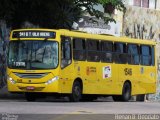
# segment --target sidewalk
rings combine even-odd
[[[1,90],[0,88],[0,99],[24,99],[24,95],[22,94],[13,94],[8,92],[7,87],[8,86],[4,86]]]

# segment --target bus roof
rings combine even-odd
[[[39,29],[35,28],[37,29],[22,29],[12,30],[11,34],[10,35],[10,39],[14,40],[16,38],[13,38],[13,33],[23,31],[21,32],[26,31],[36,31],[51,32],[55,32],[55,34],[59,33],[57,34],[62,35],[64,35],[73,37],[82,38],[94,39],[103,40],[117,42],[133,43],[139,44],[143,44],[156,45],[156,42],[152,40],[147,40],[137,39],[126,37],[120,37],[108,35],[104,35],[103,33],[103,35],[97,34],[84,33],[83,31],[75,31],[64,29],[41,29],[37,28]],[[55,35],[55,40],[57,36]],[[45,38],[45,36],[42,37]]]

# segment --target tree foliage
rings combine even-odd
[[[101,18],[105,20],[106,22],[110,21],[114,21],[110,12],[106,17],[102,11],[100,11],[96,10],[93,6],[100,4],[101,4],[105,7],[107,5],[111,6],[121,11],[125,11],[125,8],[121,0],[1,0],[0,3],[0,19],[6,21],[7,25],[11,26],[13,28],[20,28],[25,21],[27,21],[34,24],[44,28],[66,28],[71,29],[72,25],[74,21],[77,22],[82,15],[86,12],[90,14],[92,16],[96,16],[97,18]],[[84,8],[86,9],[81,9]]]

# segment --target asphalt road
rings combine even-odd
[[[138,120],[143,118],[151,120],[152,118],[155,119],[160,119],[160,103],[151,101],[145,102],[113,102],[113,101],[110,97],[106,98],[100,98],[92,102],[69,102],[65,99],[56,99],[49,97],[46,99],[39,99],[35,102],[28,102],[26,101],[24,96],[22,95],[16,95],[8,94],[7,92],[3,92],[3,94],[0,94],[0,120],[107,120],[126,119],[131,119]]]
[[[0,113],[4,113],[23,114],[134,114],[148,114],[152,113],[156,114],[160,114],[160,103],[156,102],[108,102],[110,101],[104,102],[100,101],[88,102],[75,102],[57,101],[49,101],[43,100],[36,102],[25,102],[27,101],[22,99],[20,100],[0,100]]]
[[[149,115],[153,117],[153,115],[157,115],[157,119],[160,119],[160,103],[156,102],[116,102],[108,101],[102,102],[101,100],[92,102],[75,102],[77,103],[62,101],[64,100],[45,100],[45,99],[34,102],[28,102],[27,103],[25,99],[2,99],[4,100],[0,100],[0,120],[6,120],[5,117],[7,116],[15,118],[14,120],[75,120],[73,119],[80,120],[112,120],[119,119],[121,120],[124,115],[127,116],[125,115],[131,116],[129,117],[136,116],[135,117],[131,119],[136,119],[137,120],[141,118],[137,115],[148,115]],[[147,119],[151,120],[151,118],[148,118],[148,116],[147,117]],[[11,119],[6,119],[9,120]]]

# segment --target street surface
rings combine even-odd
[[[56,99],[52,97],[49,97],[45,99],[39,99],[34,102],[27,102],[25,99],[24,95],[18,95],[8,94],[7,92],[3,92],[3,94],[0,94],[0,120],[75,120],[73,119],[80,120],[106,120],[125,119],[124,116],[118,116],[119,114],[132,116],[134,117],[129,119],[133,119],[137,120],[140,119],[142,120],[141,116],[139,117],[138,115],[152,115],[153,119],[153,115],[157,115],[156,119],[160,119],[160,102],[149,101],[145,102],[113,102],[112,98],[111,97],[105,98],[99,98],[96,100],[92,102],[68,102],[67,99]],[[150,120],[152,119],[147,117],[149,116],[144,116],[148,119]],[[138,116],[133,116],[136,115]]]
[[[9,113],[20,114],[148,114],[152,113],[156,114],[160,114],[160,103],[156,102],[117,102],[107,101],[107,102],[99,100],[92,102],[69,102],[61,100],[48,100],[42,99],[35,102],[28,102],[24,99],[13,99],[6,100],[8,99],[4,99],[0,100],[0,113],[5,113],[5,112]]]
[[[136,116],[132,118],[129,119],[139,120],[139,119],[143,120],[137,115],[142,115],[142,117],[145,115],[153,116],[157,115],[156,119],[160,119],[160,103],[156,102],[114,102],[111,100],[104,101],[99,99],[99,100],[91,102],[69,102],[61,100],[56,99],[56,100],[49,98],[51,99],[42,99],[38,100],[35,102],[28,102],[24,99],[21,98],[17,99],[1,99],[0,102],[0,115],[0,120],[12,120],[8,118],[8,116],[14,120],[114,120],[118,119],[121,120],[125,115],[130,116]],[[147,116],[145,117],[150,120],[152,119]],[[122,115],[122,117],[120,116],[118,115]]]

